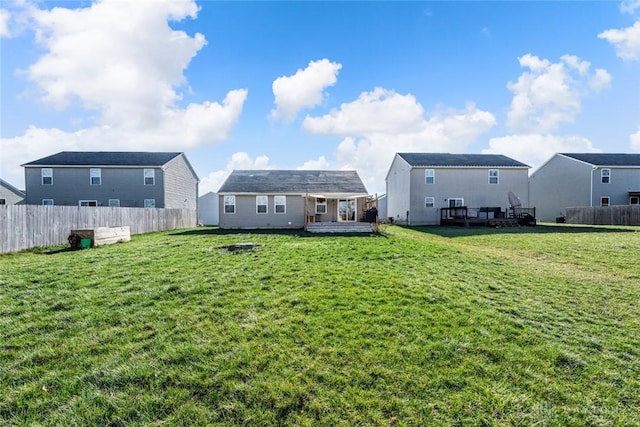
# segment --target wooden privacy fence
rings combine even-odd
[[[640,225],[640,205],[615,205],[617,206],[599,207],[574,207],[566,208],[566,222],[574,224],[601,225]]]
[[[38,205],[9,205],[0,207],[0,253],[13,252],[36,247],[54,246],[66,243],[71,229],[87,229],[101,227],[129,226],[132,235],[159,231],[193,227],[197,225],[197,214],[195,210],[187,209],[122,208],[114,207],[42,206]]]

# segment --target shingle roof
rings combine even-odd
[[[524,167],[528,168],[529,166],[506,156],[497,154],[461,154],[439,153],[398,153],[406,162],[415,167],[514,167]]]
[[[65,151],[24,164],[21,166],[161,166],[183,153],[175,152],[77,152]]]
[[[306,170],[234,170],[220,188],[219,193],[253,193],[258,194],[265,193],[324,194],[328,193],[367,194],[366,189],[356,171]]]
[[[559,153],[559,154],[581,161],[588,163],[595,166],[635,166],[640,167],[640,154],[610,153]]]

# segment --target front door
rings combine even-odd
[[[338,221],[356,221],[356,199],[340,199],[338,202]]]

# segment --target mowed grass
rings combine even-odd
[[[383,236],[315,236],[291,232],[237,233],[205,228],[134,236],[131,242],[78,251],[50,248],[0,256],[0,425],[361,425],[632,426],[640,422],[640,229],[555,226],[516,229],[402,228],[390,225]],[[220,246],[243,242],[259,243],[260,249],[229,254]]]

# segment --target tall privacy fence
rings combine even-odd
[[[576,207],[566,208],[566,222],[574,224],[603,225],[640,225],[640,205],[615,205],[617,206],[599,207]]]
[[[39,205],[9,205],[0,207],[0,253],[13,252],[36,247],[42,247],[58,245],[66,243],[71,230],[76,229],[88,229],[102,227],[130,226],[131,235],[159,231],[193,227],[197,225],[197,214],[195,210],[187,209],[122,208],[112,207],[43,206]]]

